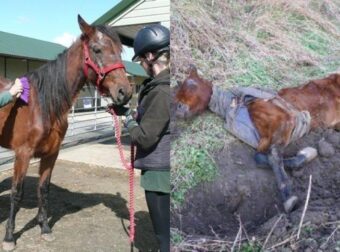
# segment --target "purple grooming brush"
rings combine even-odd
[[[28,80],[26,77],[22,77],[21,79],[20,77],[20,80],[23,86],[23,92],[21,94],[20,98],[27,104],[28,104],[30,87]]]

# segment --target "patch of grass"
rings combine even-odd
[[[252,241],[245,243],[242,244],[240,250],[238,251],[243,252],[261,252],[262,250],[261,245],[256,242],[250,242]]]
[[[265,59],[256,59],[256,57],[242,53],[241,52],[236,63],[237,68],[240,69],[240,73],[233,76],[231,80],[235,85],[240,86],[274,86],[276,82],[269,70],[267,66],[269,61],[271,61],[271,58]]]
[[[328,37],[324,35],[326,34],[321,34],[314,32],[307,32],[302,35],[301,40],[302,45],[312,52],[323,56],[329,54],[330,44],[328,40],[326,38]]]
[[[301,67],[301,72],[306,75],[313,76],[314,79],[321,77],[319,76],[324,76],[329,73],[332,72],[336,72],[339,68],[340,64],[340,60],[338,61],[330,61],[322,65],[318,66],[305,66]]]
[[[176,245],[174,246],[178,245],[183,242],[185,238],[184,238],[182,233],[177,229],[170,228],[172,229],[170,230],[171,236],[171,244]]]
[[[302,233],[305,234],[306,236],[310,236],[315,230],[315,227],[311,226],[312,225],[308,225],[304,227],[303,226]]]
[[[257,39],[259,39],[261,41],[265,41],[274,36],[269,32],[263,29],[259,29],[261,30],[258,30],[256,35]]]
[[[303,24],[306,20],[307,19],[306,16],[305,16],[300,13],[296,12],[293,12],[288,15],[288,22],[294,25],[301,24]]]
[[[217,174],[217,170],[214,161],[209,154],[205,149],[199,149],[192,147],[188,147],[183,150],[182,156],[183,155],[186,157],[182,168],[177,171],[177,176],[183,178],[180,184],[177,183],[177,189],[172,192],[171,197],[173,205],[175,208],[179,205],[185,201],[185,193],[190,189],[194,187],[198,184],[202,182],[209,181],[213,180]]]
[[[179,207],[185,200],[186,193],[198,184],[205,181],[210,181],[214,179],[218,172],[213,157],[214,153],[221,149],[228,140],[228,134],[223,127],[223,121],[219,118],[215,117],[212,113],[206,113],[201,116],[191,121],[177,121],[179,127],[183,129],[180,138],[172,142],[171,147],[171,163],[172,167],[171,178],[172,189],[171,194],[171,200],[172,208],[175,209]]]

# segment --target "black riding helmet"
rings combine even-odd
[[[155,24],[144,27],[137,34],[133,45],[135,54],[132,59],[132,61],[137,61],[139,56],[143,55],[148,52],[158,52],[162,51],[169,50],[170,38],[170,33],[169,29],[159,24]]]

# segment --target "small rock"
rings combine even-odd
[[[292,172],[292,176],[297,178],[301,178],[306,173],[304,169],[295,169],[297,170],[293,169]]]
[[[321,244],[320,249],[325,250],[328,248],[328,243],[324,242],[325,243]]]
[[[332,222],[336,222],[338,219],[336,215],[334,214],[329,214],[329,221]]]
[[[335,176],[335,180],[333,181],[338,182],[339,182],[338,184],[340,185],[340,172],[339,170],[338,172],[336,172]],[[338,165],[337,167],[339,167]]]
[[[334,132],[334,133],[330,135],[327,137],[327,141],[331,143],[332,145],[336,147],[340,147],[340,133],[336,132]]]
[[[321,139],[318,144],[318,151],[320,155],[326,157],[330,157],[334,155],[335,154],[335,150],[332,144],[331,144],[324,139]]]
[[[281,248],[281,249],[277,251],[281,252],[292,252],[293,250],[289,248]]]
[[[311,252],[316,251],[317,247],[318,249],[318,245],[317,241],[311,238],[309,238],[304,241],[305,248],[306,246],[305,252],[309,251],[308,250],[309,248]]]

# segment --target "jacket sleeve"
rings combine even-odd
[[[13,101],[13,98],[9,91],[5,91],[1,93],[0,94],[0,107],[2,107]]]
[[[147,106],[146,110],[138,126],[133,127],[129,129],[129,131],[132,141],[144,149],[148,149],[150,148],[159,141],[161,137],[168,129],[170,121],[170,94],[162,90],[155,90],[155,89],[149,93],[147,99],[148,99]]]

